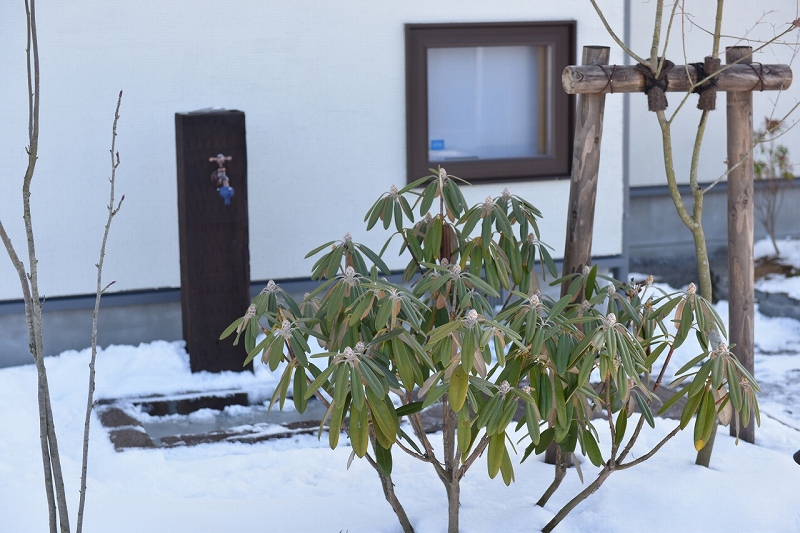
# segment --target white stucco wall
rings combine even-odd
[[[750,0],[726,0],[724,7],[722,33],[728,37],[722,39],[720,47],[722,61],[724,65],[725,47],[734,45],[758,47],[785,29],[790,22],[798,17],[798,3],[794,0],[768,0],[757,2]],[[631,97],[630,186],[667,185],[663,166],[661,133],[655,114],[647,111],[646,96],[634,93]],[[713,30],[716,3],[708,0],[687,0],[684,5],[689,16],[682,21],[679,11],[675,19],[666,57],[675,63],[700,62],[712,52],[712,37],[704,30]],[[717,110],[710,113],[701,155],[698,178],[702,182],[714,181],[726,172],[726,148],[725,93],[719,93],[717,97]],[[692,94],[674,120],[673,144],[679,183],[689,183],[689,165],[700,114],[696,107],[698,97]],[[756,129],[762,127],[766,116],[781,118],[795,105],[800,95],[800,81],[796,72],[793,84],[786,92],[754,92],[754,125]],[[631,0],[632,23],[632,50],[642,57],[649,57],[652,39],[656,2],[647,0]],[[775,44],[753,55],[753,61],[768,64],[792,64],[798,41],[798,35],[796,30],[781,39],[781,43],[795,43],[795,45]],[[779,141],[789,147],[795,161],[800,160],[800,131],[796,127]],[[667,113],[670,117],[686,94],[670,93]],[[666,9],[662,40],[666,32],[668,13]],[[798,119],[796,114],[789,121]]]
[[[41,143],[32,196],[42,294],[50,296],[93,293],[95,285],[95,267],[106,211],[112,117],[118,91],[125,90],[116,146],[122,158],[116,190],[127,198],[113,226],[107,250],[105,280],[116,280],[114,291],[180,286],[175,156],[174,113],[213,107],[242,110],[246,113],[249,169],[251,274],[253,279],[308,277],[312,261],[301,259],[312,247],[351,232],[356,240],[379,249],[386,235],[364,232],[363,215],[374,200],[391,185],[406,183],[404,23],[577,20],[579,62],[581,46],[612,43],[586,1],[541,2],[512,0],[412,0],[401,2],[354,0],[323,2],[316,0],[204,0],[168,2],[149,0],[103,2],[79,1],[38,3],[41,66]],[[0,217],[21,254],[25,253],[19,190],[26,163],[27,125],[24,10],[22,0],[0,2],[0,117],[0,135],[5,157],[0,198]],[[609,98],[607,105],[594,251],[597,256],[621,253],[622,223],[622,98]],[[507,184],[511,191],[529,199],[544,212],[543,236],[560,257],[565,233],[568,180]],[[9,261],[0,259],[0,301],[20,298],[19,283]],[[477,186],[465,192],[470,201],[501,193],[504,184]],[[617,1],[605,13],[612,23],[622,28],[623,4]],[[405,262],[389,257],[389,266],[402,269]],[[610,61],[619,63],[623,56],[614,49]]]

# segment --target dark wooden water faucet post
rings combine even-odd
[[[247,180],[247,158],[244,113],[239,111],[202,111],[175,114],[178,193],[182,315],[183,332],[192,372],[207,371],[242,370],[246,354],[242,345],[235,346],[229,341],[220,341],[219,336],[226,327],[245,312],[250,302],[250,288]]]
[[[733,350],[748,371],[753,374],[754,335],[753,330],[753,229],[752,90],[766,91],[787,89],[792,83],[792,72],[788,65],[751,65],[751,49],[747,47],[728,48],[726,56],[727,65],[717,73],[717,92],[726,92],[728,100],[728,159],[731,170],[728,180],[729,303],[730,342],[737,345]],[[618,92],[643,92],[645,88],[645,75],[634,66],[618,66],[608,67],[583,65],[566,67],[562,74],[562,85],[568,94],[598,94]],[[693,65],[677,65],[666,73],[669,92],[688,92],[698,80],[698,71]],[[740,430],[740,438],[754,443],[754,422]],[[591,241],[591,234],[581,236]]]

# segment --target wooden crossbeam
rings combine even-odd
[[[645,87],[645,78],[643,73],[634,66],[604,66],[582,65],[566,67],[562,74],[562,84],[567,94],[591,94],[643,92]],[[788,65],[769,65],[757,63],[740,63],[735,65],[723,66],[717,76],[718,82],[717,91],[721,92],[767,91],[788,89],[792,82],[792,71]],[[691,65],[676,65],[667,74],[669,92],[688,92],[698,80],[696,68]]]

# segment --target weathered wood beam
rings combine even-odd
[[[603,125],[605,94],[582,94],[578,97],[575,135],[574,139],[567,227],[563,266],[563,275],[580,271],[591,263],[591,249],[593,237],[593,228]],[[607,65],[611,50],[607,47],[586,46],[583,50],[582,64],[587,65]],[[565,281],[562,287],[562,296],[566,294],[569,283]]]
[[[643,92],[645,87],[645,75],[634,66],[567,66],[562,73],[562,84],[567,94],[591,94]],[[717,91],[741,91],[782,90],[788,88],[792,82],[792,71],[788,65],[765,65],[743,61],[737,64],[724,67],[719,73]],[[692,66],[677,65],[668,72],[668,92],[687,92],[698,81],[696,69]]]
[[[727,154],[730,171],[728,178],[728,256],[729,278],[729,342],[735,345],[733,351],[743,365],[750,373],[754,374],[754,185],[753,140],[753,96],[751,92],[727,92]],[[750,61],[751,48],[747,47],[731,47],[726,50],[726,63]],[[751,415],[749,427],[740,429],[740,438],[753,444],[755,438],[755,421]],[[731,434],[735,436],[735,426],[731,423]]]

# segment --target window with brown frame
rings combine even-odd
[[[407,169],[409,182],[430,173],[428,169],[442,165],[450,173],[472,182],[499,180],[558,178],[568,176],[570,171],[574,114],[574,101],[561,88],[561,71],[575,60],[575,21],[550,22],[439,24],[406,24]]]

